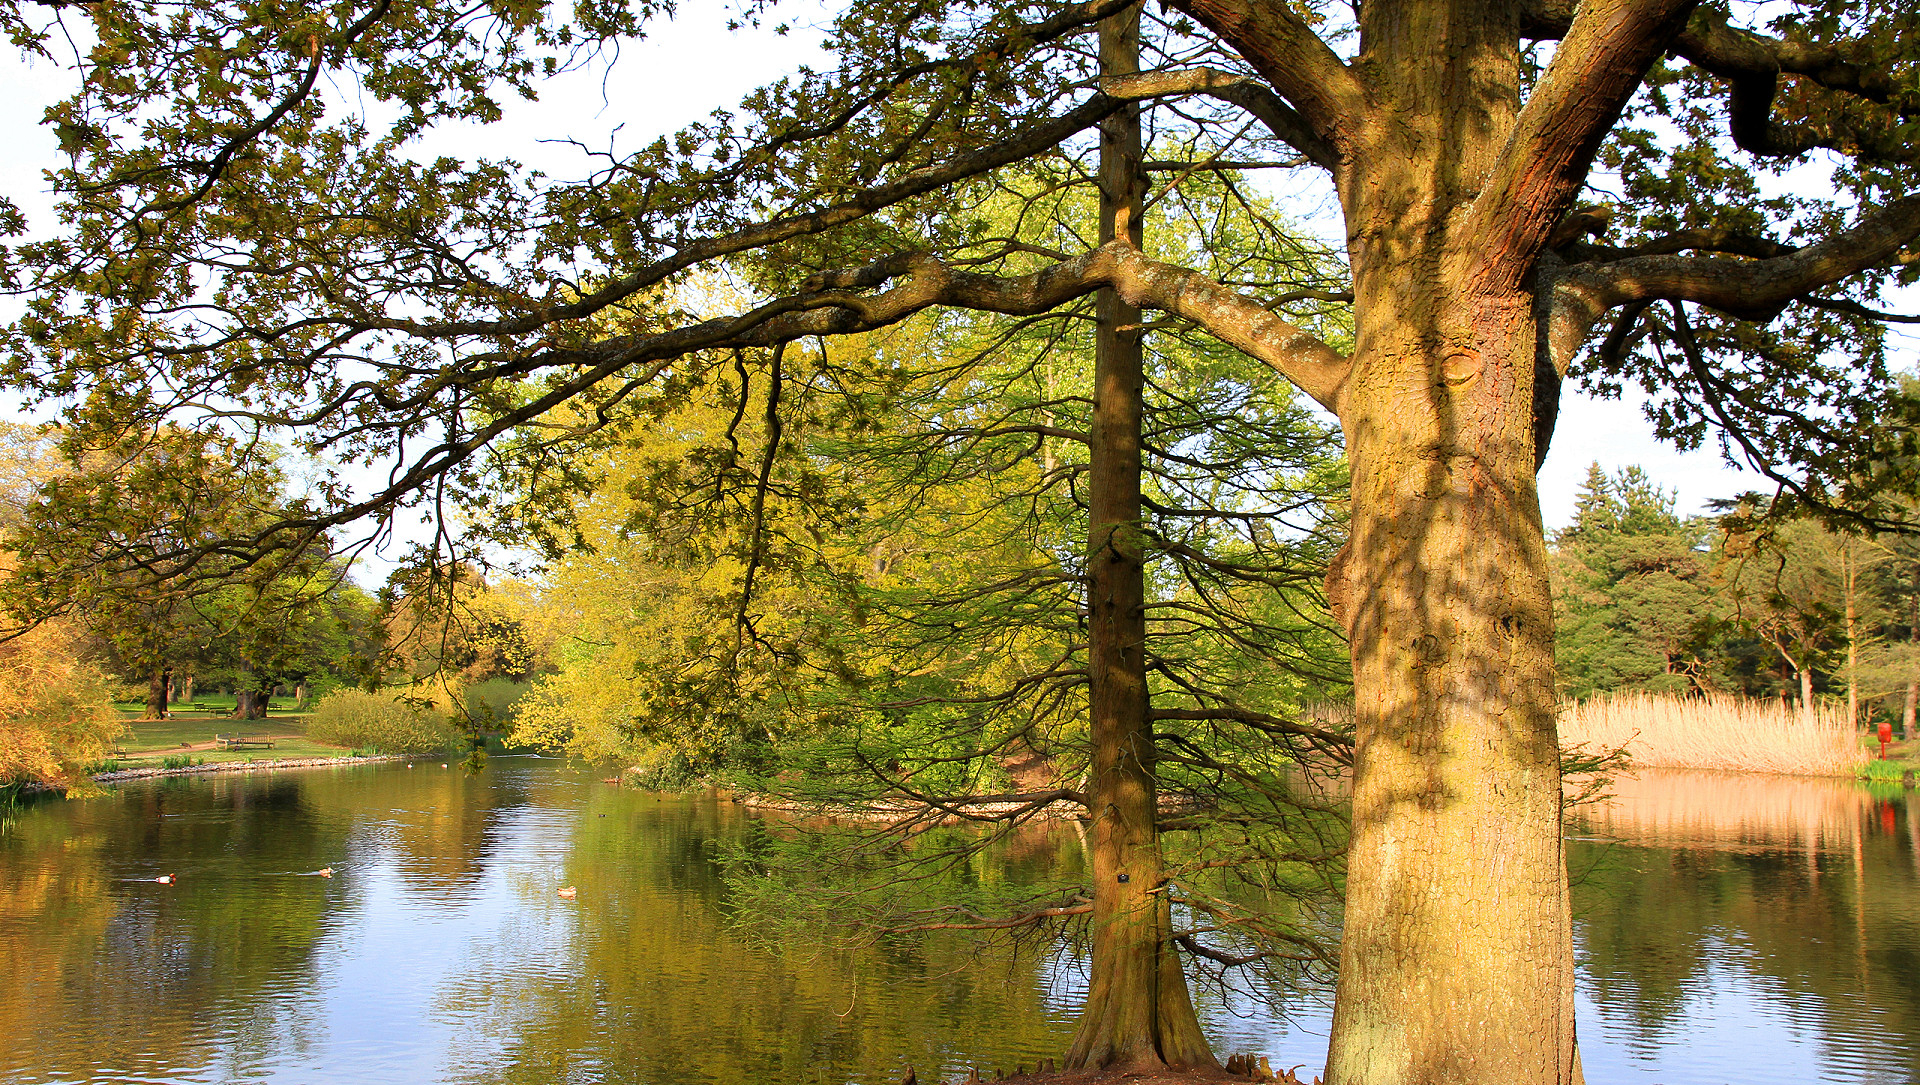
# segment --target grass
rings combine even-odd
[[[1856,767],[1856,772],[1861,778],[1871,781],[1900,783],[1907,772],[1915,771],[1915,766],[1908,761],[1890,759],[1886,760],[1875,758]]]
[[[163,721],[129,720],[130,733],[122,738],[115,760],[118,768],[184,767],[184,759],[200,764],[234,761],[346,756],[349,750],[312,740],[306,736],[307,719],[306,715],[280,715],[261,720],[240,720],[207,712],[190,715],[180,714]],[[257,748],[223,751],[212,745],[216,734],[274,738],[273,748]],[[111,770],[96,767],[95,772]]]
[[[176,718],[192,718],[213,719],[230,717],[236,706],[235,698],[229,694],[208,693],[195,698],[194,702],[171,705],[169,711]],[[269,700],[269,717],[276,719],[290,715],[299,715],[295,711],[298,702],[289,697],[277,697]],[[139,717],[145,710],[144,700],[115,701],[115,707],[128,717]]]
[[[1816,776],[1852,776],[1866,756],[1844,714],[1821,706],[1808,715],[1772,701],[1753,701],[1727,696],[1669,697],[1634,692],[1576,703],[1561,714],[1560,733],[1562,743],[1609,749],[1624,746],[1636,766],[1690,768]]]

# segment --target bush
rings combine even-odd
[[[84,780],[85,767],[108,758],[126,726],[110,704],[107,678],[95,668],[78,661],[80,638],[71,625],[50,621],[7,641],[0,641],[0,779],[70,786]]]
[[[466,711],[477,726],[485,730],[497,730],[509,728],[516,718],[518,701],[531,689],[531,684],[500,677],[495,677],[468,687],[463,696]]]
[[[350,749],[373,748],[392,753],[421,753],[445,749],[460,736],[443,715],[408,702],[397,691],[385,690],[372,692],[342,688],[327,694],[315,705],[307,733],[314,741]]]

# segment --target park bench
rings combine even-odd
[[[274,740],[270,738],[233,735],[222,735],[216,734],[215,738],[218,748],[222,750],[233,750],[253,748],[273,748]]]

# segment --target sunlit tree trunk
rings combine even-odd
[[[151,720],[162,720],[168,717],[168,702],[167,698],[170,670],[163,666],[156,666],[149,672],[149,684],[144,713],[144,718]]]
[[[1357,741],[1346,920],[1329,1064],[1332,1083],[1567,1082],[1573,1075],[1573,960],[1560,821],[1550,594],[1534,474],[1531,337],[1524,298],[1469,301],[1479,312],[1428,313],[1434,327],[1455,318],[1481,324],[1478,358],[1424,347],[1418,326],[1363,330],[1381,339],[1354,394],[1376,400],[1348,430],[1354,475],[1351,614]]]
[[[1098,299],[1093,417],[1090,428],[1088,578],[1090,699],[1092,742],[1090,864],[1093,887],[1092,956],[1087,1004],[1065,1060],[1067,1068],[1145,1069],[1215,1065],[1191,1002],[1172,937],[1170,909],[1163,891],[1152,734],[1145,666],[1144,541],[1141,529],[1141,441],[1143,370],[1139,310],[1125,304],[1114,290],[1102,290]],[[1101,126],[1101,241],[1125,236],[1139,246],[1144,187],[1138,114],[1128,109]],[[1112,75],[1138,70],[1138,8],[1103,26],[1100,43],[1103,70]]]
[[[1433,7],[1369,22],[1370,48],[1433,57],[1397,70],[1405,82],[1382,92],[1416,104],[1366,137],[1370,163],[1343,192],[1355,289],[1356,343],[1341,406],[1353,478],[1351,543],[1328,587],[1352,636],[1356,739],[1347,902],[1328,1065],[1331,1085],[1537,1085],[1575,1081],[1574,966],[1561,822],[1551,596],[1535,475],[1557,405],[1558,384],[1544,363],[1527,251],[1504,251],[1459,213],[1502,155],[1518,102],[1518,69],[1510,62],[1513,28],[1477,10],[1484,49],[1464,39],[1470,24],[1445,24],[1452,7]]]

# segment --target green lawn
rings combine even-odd
[[[164,721],[142,721],[135,718],[145,709],[141,703],[125,702],[116,705],[129,719],[130,732],[121,739],[118,760],[126,768],[158,765],[163,757],[190,756],[210,762],[339,756],[350,752],[306,738],[307,714],[291,712],[292,699],[272,701],[267,719],[243,720],[229,718],[234,706],[232,697],[211,697],[173,707],[174,716]],[[213,746],[215,734],[274,738],[274,747],[224,751]]]

